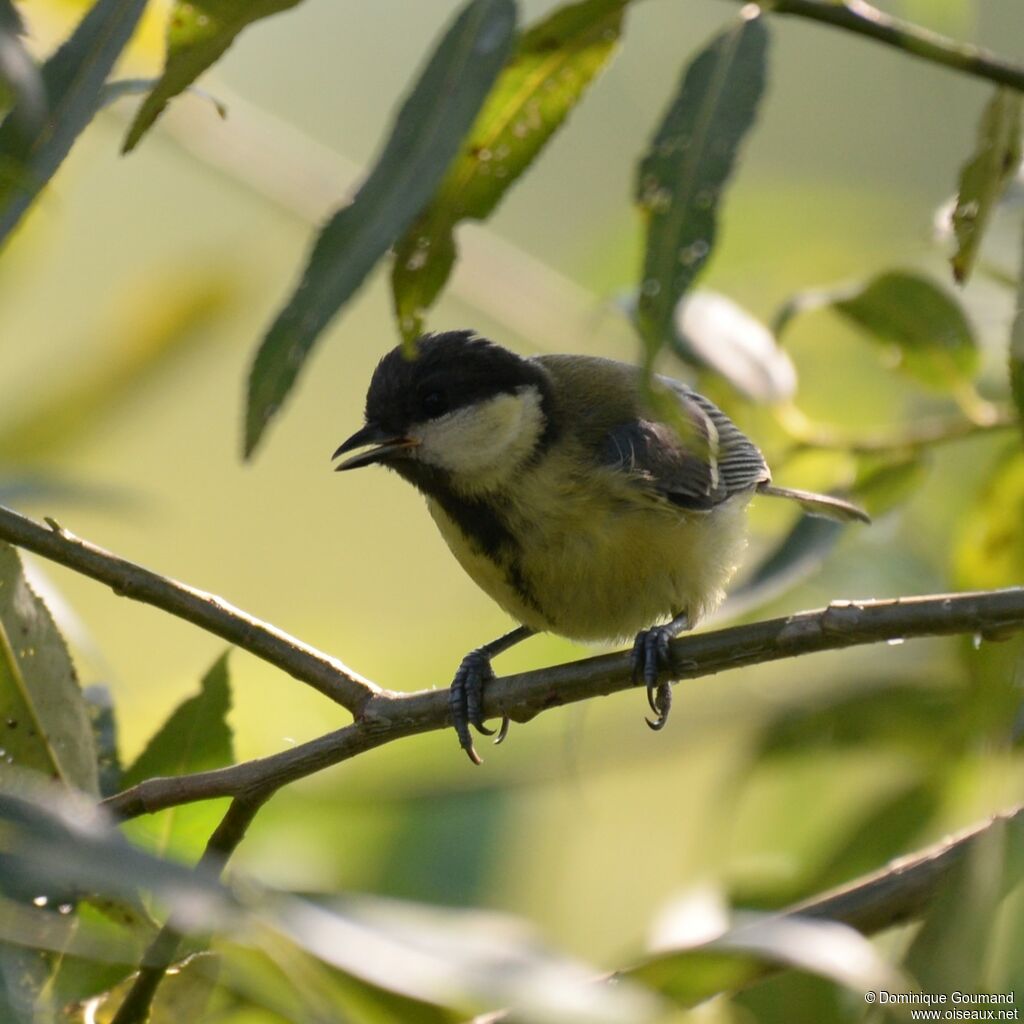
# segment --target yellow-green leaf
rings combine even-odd
[[[1022,247],[1021,261],[1018,280],[1016,313],[1012,324],[1009,351],[1009,370],[1012,396],[1022,424],[1024,426],[1024,247]]]
[[[1019,92],[1006,88],[998,88],[985,109],[980,120],[975,152],[961,170],[957,198],[952,217],[952,224],[958,247],[951,260],[955,279],[962,284],[969,277],[989,216],[1008,182],[1016,171],[1022,156],[1021,118],[1024,100]]]
[[[1014,449],[998,466],[979,494],[965,520],[954,554],[954,577],[958,586],[965,589],[988,589],[1020,584],[1024,579],[1024,453]]]
[[[391,281],[400,330],[407,341],[422,332],[424,312],[433,304],[449,276],[457,254],[453,233],[461,219],[486,219],[572,111],[593,79],[600,73],[618,44],[626,0],[586,0],[559,8],[524,32],[433,199],[397,243]]]
[[[10,768],[34,770],[91,795],[98,793],[97,760],[90,718],[68,651],[48,609],[27,582],[17,552],[9,545],[0,543],[0,782],[11,773]]]
[[[127,133],[123,148],[125,153],[133,149],[163,111],[168,101],[185,90],[228,49],[238,34],[251,23],[295,6],[298,0],[177,0],[170,14],[167,31],[167,54],[163,73],[141,106]]]

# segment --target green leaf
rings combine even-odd
[[[717,233],[717,208],[722,189],[731,175],[740,143],[754,122],[765,82],[768,35],[758,10],[752,7],[735,26],[720,35],[688,66],[678,94],[669,108],[638,170],[636,199],[647,218],[646,252],[637,313],[637,326],[645,344],[648,364],[672,337],[674,309],[705,264]]]
[[[505,61],[513,38],[516,10],[513,0],[471,0],[451,25],[400,110],[380,158],[350,205],[335,213],[319,235],[298,288],[277,317],[257,352],[249,377],[244,446],[245,456],[251,455],[267,425],[285,399],[319,335],[356,290],[379,259],[396,242],[436,190]]]
[[[176,776],[223,767],[234,762],[232,735],[226,719],[231,705],[227,652],[215,663],[204,677],[198,694],[180,704],[149,742],[132,766],[125,771],[121,788],[127,788],[145,779],[160,776]],[[200,852],[221,813],[220,805],[206,803],[171,808],[157,815],[127,823],[125,827],[129,835],[159,854],[170,852],[179,856],[188,856]]]
[[[126,135],[123,152],[131,151],[164,110],[169,100],[182,92],[218,59],[222,56],[242,30],[254,22],[294,7],[300,0],[177,0],[170,13],[167,30],[167,53],[163,72],[137,113]]]
[[[98,792],[96,753],[88,710],[80,689],[70,655],[48,609],[28,585],[17,552],[7,544],[0,544],[0,750],[0,779],[11,776],[11,768],[34,770],[90,795]]]
[[[99,795],[104,798],[115,794],[122,788],[121,782],[122,770],[118,749],[117,725],[114,706],[109,689],[102,685],[91,685],[82,692],[87,706],[97,757]]]
[[[6,86],[8,91],[3,97],[5,107],[10,106],[10,101],[18,103],[19,116],[25,129],[30,130],[37,129],[46,113],[46,94],[38,67],[20,41],[25,31],[21,16],[11,0],[0,0],[0,87]]]
[[[960,387],[974,375],[979,366],[979,351],[973,330],[962,308],[955,298],[928,278],[911,272],[893,271],[880,274],[861,286],[832,293],[831,304],[833,309],[875,339],[889,345],[903,369],[922,383],[943,390]]]
[[[407,341],[422,333],[424,312],[433,304],[450,275],[456,256],[454,229],[462,219],[486,219],[569,115],[593,79],[600,73],[618,44],[626,0],[586,0],[559,8],[524,32],[430,204],[411,225],[396,245],[391,281],[400,330]]]
[[[101,104],[104,83],[133,32],[147,0],[97,0],[72,34],[43,66],[42,75],[49,107],[47,118],[32,128],[26,126],[24,101],[20,99],[0,127],[0,240],[5,239],[66,156],[77,137],[90,121]]]
[[[956,202],[952,217],[952,224],[958,246],[951,260],[954,278],[962,284],[970,275],[987,222],[1007,183],[1015,173],[1022,157],[1021,117],[1024,101],[1020,93],[1007,88],[998,88],[985,108],[979,124],[976,150],[961,171]]]
[[[1024,454],[1014,447],[1000,462],[977,496],[963,523],[954,551],[954,578],[958,587],[965,589],[989,589],[1020,584],[1024,576]]]
[[[1016,310],[1011,330],[1009,350],[1009,371],[1012,395],[1023,428],[1024,426],[1024,246],[1022,246],[1020,266],[1018,273],[1017,299]]]
[[[877,518],[902,505],[914,495],[920,487],[927,472],[928,467],[923,452],[910,452],[885,455],[863,455],[858,458],[857,476],[850,492],[865,508],[872,517]]]

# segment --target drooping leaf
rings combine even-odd
[[[251,455],[267,425],[285,399],[319,335],[358,288],[377,261],[396,242],[435,191],[505,61],[513,37],[516,12],[513,0],[471,0],[452,23],[400,110],[381,156],[351,203],[333,215],[317,239],[298,287],[278,316],[258,349],[249,377],[244,446],[245,456]]]
[[[163,73],[139,109],[127,133],[123,148],[124,153],[131,151],[160,115],[169,101],[188,87],[225,52],[242,30],[254,22],[286,10],[296,5],[300,0],[176,0],[170,14],[167,29],[167,51]]]
[[[48,103],[48,117],[31,128],[20,99],[0,127],[0,240],[5,239],[66,156],[77,137],[89,122],[101,104],[103,84],[133,32],[147,0],[97,0],[72,34],[44,64],[41,72]]]
[[[952,224],[958,247],[951,259],[954,277],[960,284],[968,280],[989,217],[1007,183],[1016,171],[1022,156],[1021,119],[1024,101],[1020,93],[1008,88],[998,88],[982,114],[975,152],[961,170],[956,204],[952,216]]]
[[[400,239],[396,247],[391,279],[396,312],[402,334],[408,341],[422,332],[424,312],[433,304],[450,274],[457,254],[453,231],[461,219],[484,219],[491,214],[510,187],[528,167],[578,103],[592,80],[600,73],[617,46],[627,0],[583,0],[557,9],[524,32],[432,200]]]
[[[637,313],[637,325],[646,348],[648,364],[671,338],[674,309],[706,262],[716,237],[718,201],[733,169],[739,144],[754,122],[765,82],[768,35],[758,9],[746,8],[737,24],[713,40],[688,67],[678,93],[672,102],[637,172],[636,199],[648,222],[645,255]]]
[[[1009,351],[1009,373],[1013,399],[1024,430],[1024,247],[1022,245],[1020,265],[1018,271],[1017,302],[1015,315],[1012,324]]]
[[[12,0],[0,0],[0,91],[4,91],[2,107],[6,109],[16,101],[19,115],[26,130],[37,128],[46,112],[46,96],[41,75],[37,66],[23,45],[21,40],[24,30],[22,19]]]
[[[819,975],[855,991],[877,990],[900,991],[904,986],[896,973],[885,963],[868,940],[848,926],[834,922],[791,916],[750,913],[735,914],[732,920],[721,910],[716,921],[715,910],[685,897],[674,906],[667,908],[656,928],[655,947],[659,952],[624,973],[625,977],[638,981],[685,1007],[692,1006],[721,991],[747,985],[777,968],[791,968]]]
[[[151,739],[134,763],[123,773],[122,788],[127,788],[145,779],[160,776],[177,776],[226,766],[234,762],[232,734],[226,719],[231,705],[228,658],[225,652],[202,679],[199,693],[180,704]],[[171,808],[152,816],[127,823],[125,827],[129,835],[160,854],[172,853],[181,857],[200,853],[223,809],[216,801]]]
[[[47,608],[27,584],[17,552],[7,544],[0,544],[0,750],[0,779],[4,778],[9,768],[35,771],[91,795],[98,792],[97,758],[88,711],[67,649]]]
[[[1014,449],[1002,460],[980,491],[965,519],[954,549],[954,578],[958,587],[965,589],[987,589],[1020,584],[1024,577],[1024,453]]]
[[[928,277],[910,271],[888,271],[863,283],[807,291],[791,297],[774,317],[774,331],[779,336],[796,315],[824,308],[831,308],[875,340],[888,346],[898,364],[908,373],[927,385],[944,390],[959,388],[977,372],[979,353],[973,329],[958,301]]]
[[[774,403],[793,397],[797,384],[796,370],[789,356],[763,324],[727,296],[700,288],[685,295],[676,308],[674,316],[675,329],[668,340],[672,350],[689,364],[713,370],[746,397],[759,403]]]

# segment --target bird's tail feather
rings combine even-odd
[[[838,497],[800,490],[778,487],[767,482],[758,487],[758,493],[795,500],[810,515],[845,522],[859,521],[870,524],[871,520],[869,516],[864,510],[853,504]]]

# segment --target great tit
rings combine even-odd
[[[374,372],[366,397],[365,425],[336,449],[334,459],[364,448],[335,467],[340,471],[380,463],[418,487],[448,547],[471,578],[521,626],[464,657],[450,687],[451,715],[462,748],[479,764],[469,727],[493,735],[482,719],[482,689],[494,676],[490,659],[537,631],[548,631],[581,641],[633,640],[635,676],[645,682],[655,730],[663,727],[670,709],[671,687],[658,676],[668,664],[669,640],[719,605],[745,546],[745,507],[754,493],[794,499],[808,512],[842,520],[869,520],[863,511],[840,498],[775,487],[762,453],[715,404],[680,382],[659,376],[660,389],[679,407],[676,423],[663,422],[646,410],[642,374],[636,367],[608,359],[576,355],[520,356],[467,330],[421,336],[411,359],[399,346],[384,356]],[[508,718],[502,720],[498,742],[507,732]]]

